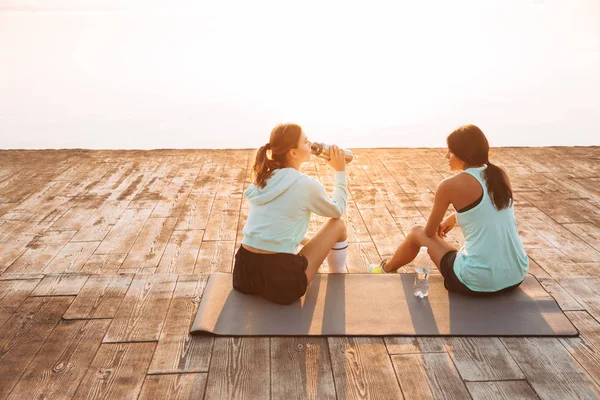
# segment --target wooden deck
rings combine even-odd
[[[531,262],[531,271],[550,292],[582,335],[578,338],[446,338],[380,337],[216,338],[187,335],[209,273],[230,270],[248,210],[242,194],[249,182],[250,150],[198,151],[0,151],[0,399],[52,398],[157,399],[168,398],[315,398],[352,398],[543,399],[600,398],[600,148],[495,148],[491,157],[509,169],[514,188],[519,228]],[[437,183],[449,174],[443,149],[357,149],[357,160],[348,166],[350,197],[347,215],[350,246],[347,273],[364,272],[367,264],[391,253],[412,224],[425,222]],[[333,175],[326,163],[316,160],[303,170],[331,188]],[[459,229],[449,235],[457,245],[464,241]],[[313,233],[324,219],[313,216],[310,229]]]

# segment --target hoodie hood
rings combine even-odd
[[[270,178],[268,179],[264,188],[260,189],[252,183],[246,190],[244,194],[253,205],[262,205],[268,203],[276,198],[288,189],[299,179],[305,175],[293,168],[283,168],[275,170]]]

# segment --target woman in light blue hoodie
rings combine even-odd
[[[233,275],[233,285],[236,290],[251,295],[258,295],[278,304],[290,304],[303,296],[309,284],[326,257],[331,268],[343,268],[347,252],[346,227],[342,217],[346,206],[347,196],[345,161],[343,151],[335,146],[331,146],[331,159],[327,162],[335,171],[335,183],[331,199],[326,193],[322,184],[314,178],[305,175],[299,171],[301,164],[311,159],[310,144],[299,124],[280,124],[273,129],[268,143],[257,150],[255,163],[251,172],[252,183],[244,193],[250,204],[248,219],[244,228],[242,244],[236,253]],[[304,240],[312,212],[330,218],[312,239]],[[305,245],[298,253],[297,248],[301,243]]]

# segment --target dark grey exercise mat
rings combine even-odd
[[[449,335],[488,336],[577,336],[578,332],[560,309],[555,301],[541,286],[535,277],[528,275],[520,287],[511,292],[488,297],[470,297],[448,292],[443,285],[443,278],[439,275],[430,276],[428,298],[420,299],[413,295],[414,274],[375,275],[371,274],[317,274],[304,297],[291,305],[284,306],[271,303],[259,297],[241,294],[232,288],[232,274],[213,273],[208,281],[191,331],[234,336],[275,336],[332,335],[367,336],[390,335],[426,336]]]

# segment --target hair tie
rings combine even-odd
[[[269,144],[268,142],[265,146],[266,150],[270,150],[271,148],[270,142]]]

